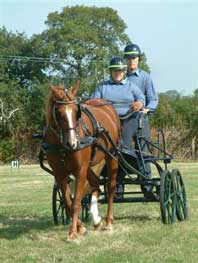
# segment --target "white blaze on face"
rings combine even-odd
[[[76,130],[74,129],[72,129],[68,131],[68,142],[72,149],[76,149],[77,147],[78,142],[76,134]],[[65,110],[66,116],[67,114],[69,128],[74,128],[74,124],[72,118],[72,110],[73,109],[69,108]]]

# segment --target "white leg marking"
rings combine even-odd
[[[100,215],[99,217],[98,205],[98,201],[96,196],[94,195],[92,195],[91,200],[91,204],[90,211],[94,225],[96,225],[100,223],[101,219]]]

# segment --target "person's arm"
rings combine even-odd
[[[141,90],[136,86],[134,85],[133,89],[133,93],[135,101],[136,102],[132,103],[132,107],[134,111],[138,111],[142,109],[144,107],[145,103],[145,97]]]
[[[155,110],[157,108],[158,102],[158,96],[155,90],[153,82],[150,76],[148,75],[145,81],[145,90],[146,94],[145,95],[146,100],[145,111],[146,109],[148,113],[149,110]]]
[[[91,95],[90,97],[91,99],[98,98],[102,98],[103,97],[102,94],[102,85],[103,84],[99,85]]]

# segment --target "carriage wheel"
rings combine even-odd
[[[81,220],[84,222],[88,222],[90,213],[90,200],[91,196],[92,195],[88,194],[84,196],[81,203],[82,208],[81,209]]]
[[[167,170],[166,170],[161,173],[160,184],[160,203],[162,222],[165,224],[171,224],[175,222],[176,216],[176,198],[175,183],[173,175]]]
[[[188,209],[186,193],[183,180],[180,171],[177,169],[173,169],[172,171],[172,175],[173,175],[175,179],[176,189],[176,211],[177,219],[180,221],[187,220],[188,218]]]
[[[65,207],[65,203],[63,198],[62,193],[56,182],[55,182],[53,187],[52,200],[52,210],[54,222],[55,225],[62,224],[64,225],[69,224],[70,218],[69,220],[69,216],[66,213]]]

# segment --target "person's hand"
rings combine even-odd
[[[143,103],[139,101],[135,101],[137,102],[132,103],[132,107],[133,111],[140,111],[142,109],[143,105]]]
[[[143,113],[146,114],[151,110],[147,108],[145,108],[144,110],[143,108]]]

